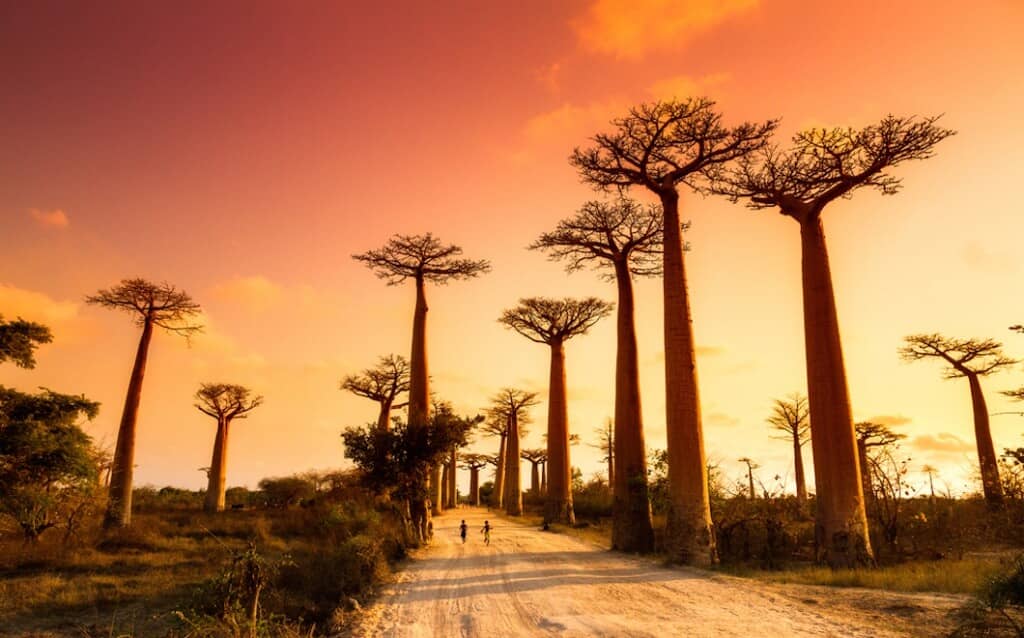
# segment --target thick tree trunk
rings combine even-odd
[[[564,343],[556,341],[550,344],[551,354],[549,389],[547,455],[551,468],[548,479],[549,483],[544,512],[544,521],[548,523],[558,523],[575,524],[575,520],[571,489],[571,468],[569,454],[568,411],[567,411]]]
[[[449,466],[450,466],[449,478],[447,487],[448,493],[448,502],[450,503],[450,507],[454,508],[458,506],[457,483],[457,451],[454,447],[450,454]]]
[[[802,457],[802,447],[799,438],[799,434],[795,433],[793,442],[794,450],[794,464],[796,488],[796,494],[798,502],[802,504],[807,501],[807,494],[805,472]]]
[[[480,505],[479,484],[479,469],[476,465],[470,468],[471,475],[470,476],[470,496],[469,496],[471,504],[478,507]]]
[[[539,498],[540,492],[539,462],[531,461],[531,484],[530,491],[533,499]]]
[[[506,475],[505,469],[507,446],[507,428],[506,433],[499,436],[499,449],[496,466],[494,482],[491,501],[490,505],[499,509],[503,508],[504,498],[504,483]]]
[[[390,416],[392,405],[391,401],[380,401],[380,411],[377,423],[378,430],[383,431],[389,431],[391,426],[390,420]]]
[[[520,437],[518,419],[514,412],[510,417],[505,468],[505,496],[504,501],[506,513],[511,516],[521,516],[523,508],[522,501],[521,482]]]
[[[208,480],[208,486],[204,504],[204,510],[209,513],[222,512],[225,508],[226,467],[227,455],[227,444],[229,423],[225,418],[221,417],[218,422]]]
[[[428,372],[426,338],[426,325],[428,309],[423,278],[420,276],[415,278],[416,300],[414,314],[412,345],[410,359],[410,382],[408,412],[409,427],[428,427],[430,414],[429,376]],[[441,514],[441,493],[440,466],[433,466],[428,483],[430,502],[426,508],[426,522],[420,525],[421,529],[429,530],[429,522],[430,513]],[[411,503],[413,511],[419,512],[424,507]]]
[[[647,480],[647,463],[642,418],[637,341],[634,318],[634,299],[631,275],[625,262],[615,263],[618,293],[616,378],[614,432],[608,451],[608,471],[613,493],[613,515],[612,548],[628,552],[649,552],[653,550],[653,527]]]
[[[659,194],[664,210],[663,282],[666,391],[666,417],[669,495],[670,499],[665,542],[667,554],[670,560],[696,565],[709,565],[718,561],[711,519],[708,487],[691,313],[685,272],[684,247],[678,209],[678,194],[672,188],[663,188]]]
[[[967,375],[970,386],[975,432],[984,497],[990,506],[1001,506],[1004,498],[997,460],[990,428],[989,417],[985,400],[977,373]]]
[[[442,508],[450,508],[451,504],[449,494],[448,487],[450,480],[450,464],[446,462],[442,464],[441,483],[443,487],[442,492],[442,500],[441,502]]]
[[[137,418],[149,348],[153,332],[153,323],[148,318],[144,324],[128,388],[119,428],[111,472],[108,502],[103,524],[104,529],[129,526],[131,521],[133,473]]]
[[[547,461],[545,460],[541,465],[541,495],[547,495]]]
[[[862,492],[866,505],[868,500],[872,499],[874,495],[872,476],[867,451],[867,442],[863,439],[857,437],[856,443],[858,458],[858,462],[861,472]]]
[[[816,537],[818,541],[818,559],[834,567],[849,567],[874,563],[869,537],[862,488],[862,475],[858,457],[828,255],[820,216],[800,220],[801,232],[804,321],[808,392],[817,497]]]

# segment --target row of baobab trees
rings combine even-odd
[[[594,265],[615,283],[618,295],[614,426],[613,547],[642,553],[654,548],[639,382],[632,282],[634,276],[661,276],[663,293],[669,509],[664,550],[674,560],[705,565],[717,560],[710,509],[692,318],[679,205],[681,190],[720,195],[757,209],[773,208],[798,223],[800,231],[808,397],[816,489],[816,532],[820,560],[837,567],[872,563],[859,463],[822,216],[829,204],[866,187],[894,195],[902,182],[890,170],[905,161],[929,158],[937,144],[955,132],[938,126],[937,118],[889,117],[861,129],[815,129],[795,134],[788,149],[772,142],[778,120],[726,126],[714,102],[704,97],[640,104],[571,154],[570,161],[584,182],[614,197],[589,202],[530,246],[564,263],[570,272]],[[574,521],[570,483],[568,411],[565,389],[565,341],[582,335],[613,310],[613,305],[597,298],[569,299],[528,298],[501,314],[499,321],[529,339],[551,349],[547,430],[548,485],[544,509],[546,521]],[[430,406],[426,351],[426,284],[478,277],[490,269],[488,261],[461,258],[462,249],[427,236],[395,235],[384,247],[353,256],[393,286],[411,279],[416,291],[410,370],[409,427],[427,426]],[[442,501],[441,468],[434,469],[430,490],[436,512]],[[647,191],[658,201],[646,206],[626,197],[633,190]]]
[[[638,105],[569,157],[584,182],[613,197],[589,202],[530,246],[566,264],[570,272],[594,265],[615,282],[618,295],[614,435],[615,457],[613,546],[626,551],[651,551],[653,538],[639,383],[632,280],[634,276],[661,276],[663,294],[669,508],[664,551],[676,561],[705,565],[717,560],[710,509],[692,318],[679,205],[681,190],[720,195],[755,209],[773,208],[796,222],[800,230],[807,388],[816,489],[816,525],[819,559],[837,567],[873,562],[867,528],[862,483],[822,216],[829,204],[867,187],[892,196],[902,183],[890,170],[905,161],[927,159],[936,145],[955,132],[938,126],[937,118],[887,117],[865,128],[813,129],[795,134],[788,149],[772,142],[778,120],[726,126],[714,102],[702,97]],[[547,424],[546,520],[573,522],[570,483],[568,408],[565,389],[565,341],[584,334],[615,307],[604,300],[529,298],[501,314],[499,321],[528,339],[548,347],[551,354]],[[354,256],[392,286],[411,280],[416,291],[407,406],[409,427],[428,427],[431,408],[427,356],[427,284],[474,278],[490,270],[490,262],[463,258],[461,249],[429,235],[395,235],[384,247]],[[146,291],[103,291],[88,301],[132,312],[143,331],[117,438],[107,521],[125,525],[130,518],[131,450],[148,344],[155,326],[186,335],[199,328],[188,322],[199,306],[174,288],[153,295]],[[964,359],[938,354],[929,334],[907,344],[907,358],[939,356],[971,381],[972,395],[985,368],[967,372],[975,342],[945,345],[970,347]],[[430,504],[436,513],[443,502],[442,465],[436,465],[430,476]],[[658,203],[646,206],[626,197],[634,189],[652,194]],[[991,454],[982,451],[984,432],[978,432],[983,475]]]

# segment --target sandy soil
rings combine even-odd
[[[356,637],[519,636],[871,636],[942,635],[947,631],[945,613],[957,603],[956,597],[902,594],[788,585],[771,585],[694,570],[662,567],[653,561],[609,552],[564,535],[545,532],[491,516],[495,528],[490,546],[485,546],[480,529],[488,512],[476,509],[461,509],[435,519],[435,541],[411,561],[397,579],[364,614],[352,633]],[[457,531],[461,517],[471,526],[467,544],[462,544]]]

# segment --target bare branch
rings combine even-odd
[[[166,282],[156,284],[140,278],[122,280],[120,284],[109,289],[103,289],[85,299],[88,304],[127,312],[132,315],[135,323],[141,327],[148,323],[189,339],[192,335],[202,332],[202,325],[190,323],[190,319],[199,315],[202,308],[187,293]]]
[[[197,402],[195,406],[198,410],[212,417],[230,422],[235,419],[247,419],[248,413],[263,404],[263,397],[259,395],[253,396],[251,390],[240,385],[220,383],[202,383],[195,395]]]
[[[444,245],[430,233],[423,235],[393,235],[384,247],[353,255],[353,259],[362,262],[389,285],[396,285],[410,278],[444,284],[451,280],[469,279],[489,271],[491,267],[489,261],[458,258],[462,253],[462,248],[454,245]]]
[[[903,361],[916,361],[928,358],[939,358],[951,367],[945,373],[945,378],[952,379],[967,376],[986,376],[1019,362],[1006,356],[1002,353],[1002,344],[992,339],[958,339],[945,337],[937,334],[921,334],[908,336],[904,338],[905,345],[898,350]]]
[[[602,318],[610,314],[614,306],[610,303],[593,297],[578,300],[569,298],[556,300],[550,298],[534,297],[520,300],[518,307],[506,310],[498,321],[533,341],[550,345],[563,342],[577,335],[584,334]]]

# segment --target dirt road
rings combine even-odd
[[[495,527],[490,546],[485,546],[480,529],[488,512],[477,509],[460,509],[435,519],[435,539],[366,612],[352,635],[368,638],[382,636],[407,638],[445,636],[501,638],[508,636],[891,636],[908,635],[908,628],[916,627],[915,635],[930,635],[927,618],[936,617],[937,609],[928,596],[851,593],[817,587],[775,586],[693,570],[663,568],[654,562],[606,551],[567,536],[490,518]],[[471,527],[467,544],[460,542],[457,528],[462,517]]]

